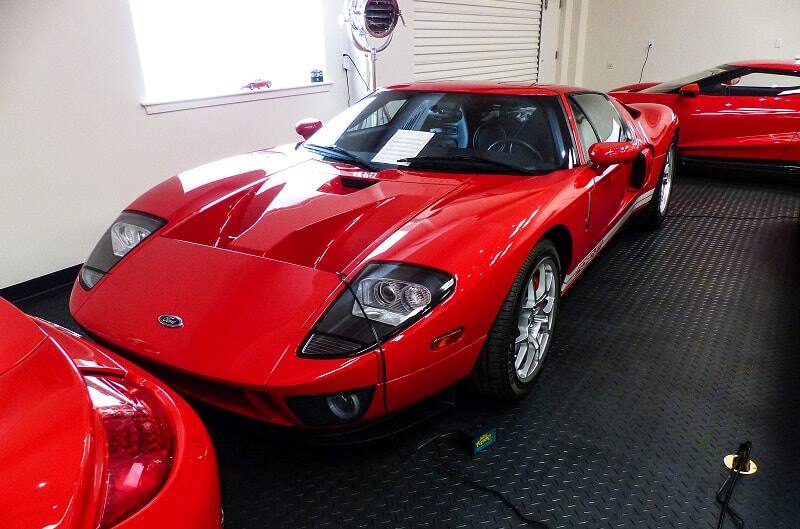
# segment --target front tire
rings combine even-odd
[[[647,229],[654,230],[660,227],[666,217],[677,165],[677,143],[674,139],[667,152],[663,169],[656,184],[653,195],[641,218],[643,226]]]
[[[543,240],[537,244],[524,263],[516,277],[497,316],[474,368],[472,378],[473,385],[480,393],[497,400],[516,400],[525,396],[531,389],[542,368],[551,344],[560,300],[561,278],[561,264],[555,247],[550,240]]]

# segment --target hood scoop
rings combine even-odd
[[[429,205],[452,189],[452,185],[432,184],[379,178],[381,174],[341,172],[326,164],[315,165],[301,164],[229,195],[207,206],[164,234],[168,237],[272,259],[331,272],[340,272],[366,249],[382,240]]]
[[[380,180],[373,178],[363,178],[348,176],[340,176],[322,185],[318,190],[321,193],[344,195],[352,193],[359,190],[368,188],[379,183]]]

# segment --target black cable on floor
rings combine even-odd
[[[729,505],[732,498],[737,483],[742,471],[746,469],[750,461],[750,456],[752,445],[750,441],[746,441],[740,445],[732,468],[730,469],[729,474],[718,491],[716,497],[717,502],[721,504],[721,511],[718,520],[717,529],[723,529],[727,513],[731,518],[739,529],[743,529],[745,525],[742,517]]]
[[[495,489],[483,485],[477,482],[468,476],[450,467],[443,459],[441,455],[440,444],[440,440],[460,434],[461,432],[457,430],[453,430],[438,434],[426,440],[411,452],[403,461],[405,463],[427,446],[434,443],[438,464],[438,468],[444,469],[449,476],[453,477],[474,488],[488,493],[496,497],[512,510],[520,520],[531,527],[538,529],[550,529],[547,525],[535,519],[521,511],[518,506],[503,493]]]

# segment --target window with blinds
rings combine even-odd
[[[416,80],[473,79],[503,81],[537,82],[538,77],[538,61],[542,4],[542,0],[414,0],[414,72]]]

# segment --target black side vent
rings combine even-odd
[[[357,189],[364,189],[369,187],[379,182],[376,180],[371,180],[345,177],[341,177],[340,180],[342,185],[345,187]]]

